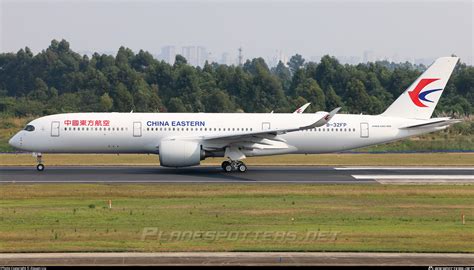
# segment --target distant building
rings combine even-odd
[[[176,55],[176,50],[174,46],[164,46],[166,47],[162,47],[161,50],[160,59],[170,64],[174,64],[175,59]]]
[[[189,65],[196,66],[197,66],[197,50],[196,46],[184,46],[186,47],[182,47],[182,56],[185,57]]]
[[[209,59],[209,55],[206,47],[200,46],[198,46],[196,50],[196,65],[201,67],[204,66],[205,62]]]
[[[221,56],[221,58],[219,62],[221,64],[228,65],[232,65],[233,61],[234,62],[232,58],[231,60],[230,54],[228,52],[224,52]]]
[[[346,64],[355,65],[360,63],[360,57],[354,56],[336,56],[336,57],[341,64]]]
[[[364,51],[363,56],[363,61],[364,63],[371,62],[375,62],[376,60],[376,58],[374,52],[370,50],[366,50],[368,51]]]

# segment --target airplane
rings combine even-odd
[[[384,112],[378,115],[348,114],[337,114],[339,107],[329,112],[318,112],[309,114],[293,113],[106,113],[68,113],[51,115],[38,118],[30,122],[9,140],[9,144],[20,150],[32,152],[37,160],[37,171],[43,171],[45,167],[42,161],[42,153],[131,153],[158,154],[161,166],[178,168],[199,165],[201,161],[208,157],[225,157],[221,168],[226,172],[244,172],[248,169],[243,161],[246,157],[291,154],[312,154],[337,152],[394,141],[444,129],[460,120],[447,117],[430,118],[458,60],[457,57],[440,57],[398,97]]]

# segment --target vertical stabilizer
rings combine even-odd
[[[381,115],[384,116],[408,118],[417,119],[430,119],[433,112],[437,104],[459,58],[457,57],[442,57],[435,60],[435,62],[402,93]]]

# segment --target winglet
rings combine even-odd
[[[305,104],[293,112],[294,114],[298,114],[303,113],[306,109],[311,103],[307,103]]]
[[[333,116],[337,114],[337,112],[342,108],[340,107],[333,109],[332,111],[328,113],[323,117],[314,123],[308,126],[300,127],[300,129],[311,129],[313,128],[322,126],[329,122],[332,118]]]

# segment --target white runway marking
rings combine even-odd
[[[371,179],[376,181],[381,184],[413,184],[417,185],[428,184],[474,184],[474,175],[352,175],[355,179],[360,180],[366,180]]]
[[[474,167],[422,167],[374,167],[370,167],[358,166],[356,167],[336,167],[333,169],[338,170],[441,170],[439,171],[448,170],[473,170],[474,172]]]
[[[351,176],[357,179],[384,179],[388,180],[393,179],[391,180],[409,179],[440,180],[474,180],[474,175],[353,175]]]

